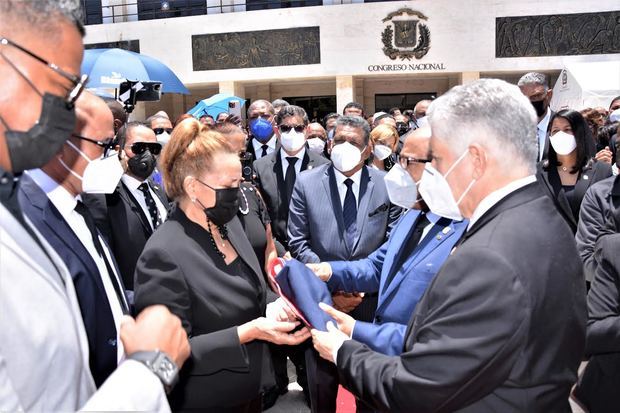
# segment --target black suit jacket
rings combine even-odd
[[[272,231],[275,238],[288,250],[287,235],[287,226],[289,206],[286,202],[285,198],[286,190],[280,152],[281,148],[272,153],[254,162],[254,168],[256,175],[256,183],[262,195],[268,210],[271,220]],[[313,153],[306,148],[302,162],[300,171],[309,170],[323,164],[330,162],[318,154]]]
[[[56,251],[68,268],[71,274],[77,295],[89,345],[89,359],[90,369],[97,386],[101,385],[117,366],[117,331],[108,299],[96,264],[82,243],[40,187],[26,173],[20,180],[18,198],[23,212],[30,220],[45,239]]]
[[[121,273],[125,287],[129,290],[133,290],[134,274],[136,263],[147,241],[153,232],[150,225],[150,218],[145,215],[139,204],[121,180],[113,194],[101,195],[84,195],[83,199],[95,219],[97,226],[104,235],[111,247]],[[148,183],[165,207],[169,207],[169,202],[163,188],[150,179]]]
[[[575,394],[582,403],[592,412],[617,412],[620,408],[620,341],[620,254],[620,234],[613,234],[602,237],[596,251],[597,261],[600,263],[596,270],[594,281],[588,295],[588,319],[586,353],[591,357],[576,389]]]
[[[403,353],[399,358],[381,355],[352,340],[346,341],[338,352],[337,365],[344,385],[379,409],[393,411],[424,412],[571,412],[568,399],[584,351],[586,311],[583,271],[572,234],[553,204],[535,182],[510,193],[483,215],[466,234],[434,279],[419,303],[408,325]]]
[[[183,409],[217,410],[238,405],[255,398],[259,395],[262,383],[272,380],[269,356],[265,342],[255,341],[240,345],[236,327],[263,315],[266,305],[266,289],[260,265],[237,217],[227,224],[229,240],[236,250],[241,260],[252,270],[253,283],[237,274],[231,273],[224,261],[214,250],[207,231],[187,218],[181,209],[177,208],[148,241],[136,267],[135,290],[135,305],[138,312],[150,305],[163,304],[179,317],[190,338],[191,356],[182,369],[181,380],[171,395],[171,403],[174,410]]]
[[[579,219],[579,208],[572,209],[566,196],[558,173],[556,167],[548,165],[548,161],[544,160],[538,164],[536,177],[543,190],[553,201],[561,215],[569,225],[573,233],[577,233],[577,227]],[[590,185],[612,176],[611,166],[603,162],[592,161],[584,170],[580,172],[575,186],[573,196],[577,198],[580,205]]]

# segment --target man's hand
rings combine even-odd
[[[339,311],[328,305],[324,303],[319,303],[319,307],[333,318],[336,320],[338,329],[348,336],[351,337],[354,325],[356,320],[347,314],[343,312]]]
[[[266,312],[266,318],[276,321],[293,321],[297,320],[295,313],[291,310],[287,303],[280,297],[275,301],[267,305]]]
[[[601,150],[595,155],[595,159],[600,162],[611,164],[612,160],[612,153],[609,148],[610,147],[605,147],[605,148]]]
[[[334,308],[340,311],[347,313],[351,312],[354,309],[362,302],[363,297],[363,293],[350,293],[338,292],[332,296],[334,304]]]
[[[140,351],[152,351],[159,350],[165,353],[174,361],[179,369],[180,369],[190,353],[190,347],[187,335],[181,324],[180,319],[174,315],[164,305],[154,305],[146,308],[139,314],[135,320],[131,317],[125,316],[121,322],[120,331],[120,337],[127,355]]]
[[[324,359],[334,363],[336,362],[334,356],[345,341],[351,339],[336,328],[331,321],[326,325],[328,332],[322,332],[313,328],[311,331],[314,347],[320,355]]]
[[[305,327],[293,333],[288,333],[297,327],[301,323],[297,322],[283,322],[271,320],[264,317],[260,317],[238,327],[238,333],[241,345],[254,340],[262,340],[271,342],[275,344],[284,345],[296,345],[301,343],[309,338],[310,334],[309,329]]]
[[[319,263],[309,263],[305,265],[314,272],[316,276],[320,278],[322,281],[327,282],[332,274],[332,269],[329,263],[325,262]]]

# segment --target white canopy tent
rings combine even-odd
[[[601,106],[607,108],[614,97],[620,95],[620,60],[616,61],[584,62],[566,64],[553,88],[553,95],[550,105],[552,110],[556,111],[568,108],[579,110],[590,107]]]

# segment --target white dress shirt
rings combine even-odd
[[[112,282],[104,259],[99,255],[94,244],[91,233],[82,216],[75,210],[78,200],[82,200],[79,195],[75,197],[66,190],[40,169],[28,171],[28,173],[35,182],[46,194],[51,203],[54,205],[74,233],[84,246],[95,263],[99,272],[110,306],[117,332],[117,360],[120,362],[124,353],[124,349],[119,336],[120,323],[123,316],[122,308]],[[113,263],[112,255],[103,239],[99,235],[99,240],[109,263]],[[113,267],[114,276],[119,286],[123,286],[119,277]]]
[[[346,196],[347,188],[346,184],[344,183],[346,179],[351,179],[353,182],[352,186],[352,190],[355,196],[356,204],[359,205],[359,196],[361,179],[362,173],[362,169],[361,169],[351,176],[347,177],[338,170],[334,168],[335,176],[337,184],[338,191],[340,198],[342,208],[344,208],[345,196]]]
[[[151,217],[146,202],[144,194],[138,187],[145,181],[140,181],[133,177],[126,174],[124,174],[121,179],[132,195],[136,199],[145,215],[148,219],[149,224],[153,230],[154,229]],[[158,195],[153,190],[150,184],[148,184],[149,190],[150,193],[155,202],[162,222],[166,221],[167,215],[167,210],[161,201]]]
[[[479,218],[496,204],[511,193],[527,185],[536,181],[535,175],[529,175],[529,176],[516,180],[486,196],[478,205],[471,216],[467,229],[469,230]]]
[[[280,150],[280,154],[282,166],[283,175],[285,178],[289,163],[286,157],[294,157],[299,159],[294,164],[296,176],[300,173],[304,155],[305,155],[306,151],[305,144],[302,148],[297,154],[292,156],[287,154],[283,149]]]
[[[539,161],[542,160],[543,154],[545,147],[547,132],[550,119],[551,115],[551,111],[548,107],[545,117],[538,123],[537,128],[537,133],[539,149]]]
[[[262,143],[256,139],[252,138],[252,144],[254,149],[255,155],[257,160],[261,158],[262,150],[262,146],[265,144],[268,146],[267,151],[267,155],[268,155],[274,152],[276,148],[277,139],[275,134],[274,134],[271,139],[267,142],[263,144],[264,143]]]

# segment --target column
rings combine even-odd
[[[461,72],[459,76],[459,84],[462,85],[475,81],[480,79],[480,72]]]
[[[353,76],[336,76],[336,89],[337,109],[338,113],[342,114],[345,105],[350,102],[355,101],[355,84]]]
[[[219,93],[227,93],[232,94],[238,97],[245,99],[245,86],[241,82],[231,81],[223,81],[219,83]]]

